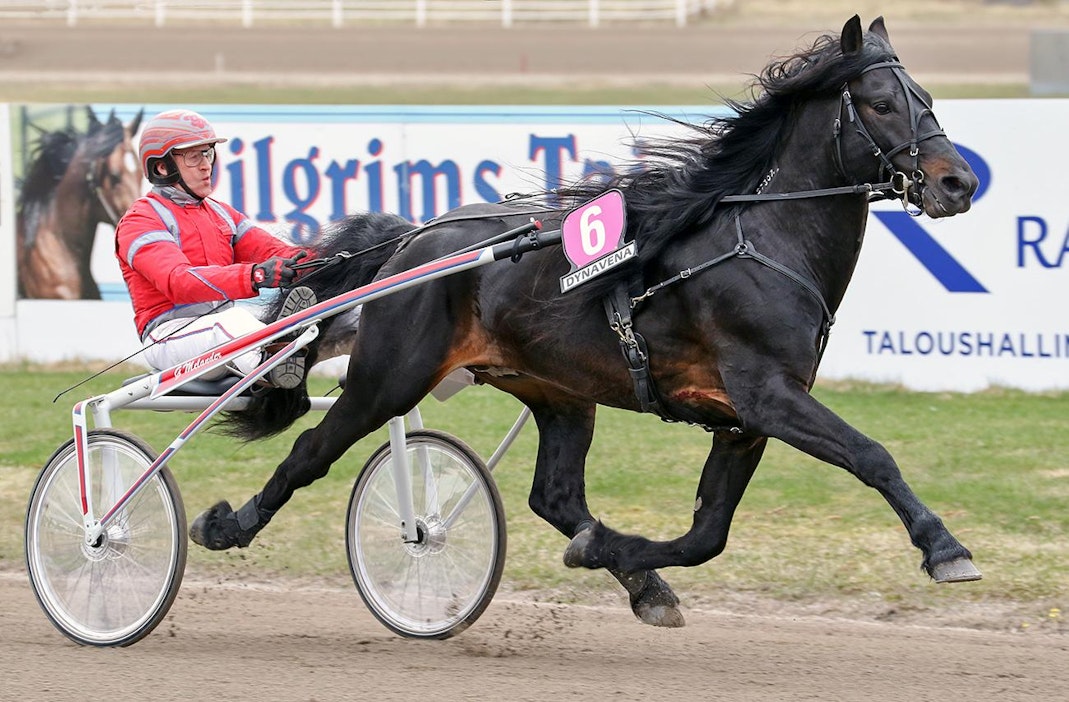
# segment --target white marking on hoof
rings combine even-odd
[[[953,561],[938,564],[932,568],[932,578],[939,583],[963,582],[980,580],[982,576],[981,572],[972,564],[971,560],[964,558],[960,558]]]

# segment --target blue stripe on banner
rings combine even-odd
[[[100,291],[102,300],[109,302],[128,302],[130,299],[128,291],[124,283],[119,282],[117,283],[98,283],[98,287]]]
[[[988,293],[987,289],[959,262],[929,234],[906,212],[881,212],[873,213],[929,272],[950,292],[961,293]]]

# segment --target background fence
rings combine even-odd
[[[522,23],[545,22],[582,23],[592,27],[619,22],[671,22],[683,27],[692,19],[710,13],[734,0],[303,0],[210,0],[46,0],[39,2],[16,2],[0,0],[0,19],[27,19],[65,22],[70,26],[99,21],[150,22],[157,26],[194,21],[231,22],[245,27],[280,22],[328,23],[334,26],[383,23],[410,23],[418,26],[458,22],[488,22],[507,27]]]

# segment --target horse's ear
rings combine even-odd
[[[91,134],[98,130],[102,125],[97,116],[90,106],[86,106],[86,112],[88,120],[88,132]]]
[[[875,19],[870,25],[869,32],[873,33],[878,36],[890,45],[889,36],[885,26],[884,18],[881,16]]]
[[[844,26],[841,35],[841,50],[843,55],[850,55],[856,53],[861,49],[863,41],[863,36],[860,16],[854,15]]]
[[[143,107],[135,116],[129,125],[129,133],[131,137],[137,134],[141,120],[142,120],[144,109],[143,111]]]

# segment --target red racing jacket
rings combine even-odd
[[[136,328],[142,340],[155,324],[169,319],[198,316],[209,312],[222,301],[255,297],[259,294],[252,286],[252,266],[274,256],[291,257],[305,249],[287,244],[255,224],[231,206],[210,198],[198,200],[173,187],[157,187],[136,201],[121,219],[116,228],[115,252],[133,304]]]

